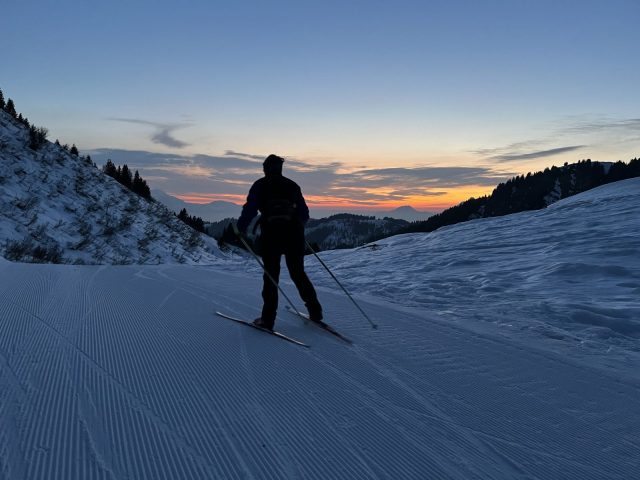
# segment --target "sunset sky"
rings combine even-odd
[[[186,2],[136,1],[93,2],[61,0],[5,2],[0,6],[2,54],[0,61],[0,88],[32,122],[50,129],[50,138],[77,145],[101,164],[109,158],[139,170],[152,187],[193,202],[227,200],[242,204],[251,183],[261,175],[261,160],[271,152],[286,157],[285,174],[298,181],[312,207],[351,211],[411,205],[418,209],[436,210],[491,191],[496,184],[512,176],[586,158],[603,161],[626,160],[640,156],[639,32],[640,1],[470,1],[190,1]]]

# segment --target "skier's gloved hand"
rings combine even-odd
[[[244,236],[247,232],[247,227],[241,228],[243,227],[242,224],[239,228],[235,223],[232,224],[233,228],[233,232],[238,236]]]

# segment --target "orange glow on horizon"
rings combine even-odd
[[[352,211],[350,210],[389,210],[408,205],[418,210],[442,210],[458,204],[472,197],[479,197],[490,194],[494,187],[473,185],[448,189],[436,190],[440,195],[413,195],[402,198],[385,201],[375,200],[355,200],[343,197],[324,195],[304,195],[309,208]],[[169,194],[187,203],[196,204],[205,204],[217,201],[225,201],[234,203],[240,206],[244,204],[247,196],[238,194],[192,193],[179,194],[175,193]],[[375,194],[379,197],[383,192],[372,191],[367,193]]]

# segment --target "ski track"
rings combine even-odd
[[[637,476],[640,445],[640,385],[569,361],[553,354],[429,319],[429,313],[364,304],[381,328],[372,331],[345,297],[321,290],[327,321],[356,342],[351,347],[281,309],[276,328],[313,346],[307,350],[215,316],[216,309],[248,319],[259,315],[261,280],[200,267],[170,266],[101,267],[0,264],[0,479],[229,479],[421,478],[628,479]],[[283,285],[292,299],[298,297],[284,277]]]

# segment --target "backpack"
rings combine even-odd
[[[268,201],[262,213],[261,221],[268,223],[292,223],[296,218],[297,205],[292,200],[284,198],[275,198]]]

